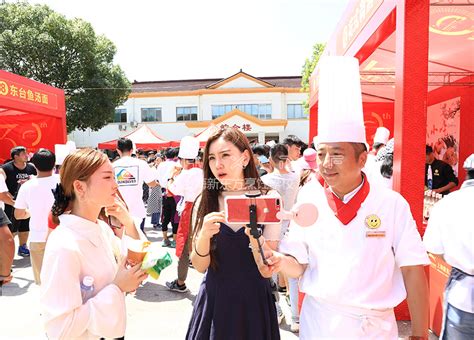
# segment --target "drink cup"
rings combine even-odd
[[[128,262],[132,265],[142,262],[144,258],[147,253],[150,242],[148,241],[141,240],[127,239],[127,248],[128,252],[127,256]]]

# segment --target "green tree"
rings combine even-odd
[[[310,87],[309,81],[312,74],[325,48],[326,44],[320,43],[316,43],[313,47],[313,52],[311,58],[306,59],[302,69],[302,78],[301,83],[302,91],[309,91]],[[308,95],[308,99],[303,103],[304,111],[307,115],[309,112],[309,93]]]
[[[98,130],[113,119],[115,108],[126,100],[130,92],[131,86],[124,73],[119,66],[112,64],[116,49],[114,44],[104,36],[96,35],[90,24],[77,18],[71,20],[43,5],[31,5],[23,3],[5,3],[0,6],[0,68],[56,87],[64,90],[66,95],[67,123],[68,132],[77,129],[84,130],[88,128]]]

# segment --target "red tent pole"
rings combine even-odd
[[[423,223],[422,217],[423,206],[426,131],[427,117],[426,105],[427,97],[428,57],[429,0],[397,0],[396,17],[396,56],[395,79],[396,83],[395,96],[395,109],[394,134],[395,140],[394,163],[394,189],[402,194],[410,205],[413,216],[419,229],[422,229]]]

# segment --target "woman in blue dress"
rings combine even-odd
[[[237,129],[228,128],[216,132],[208,139],[204,153],[204,186],[201,196],[195,201],[193,224],[194,229],[191,258],[194,268],[201,272],[206,273],[197,296],[187,334],[186,339],[235,339],[244,340],[248,339],[269,340],[280,339],[276,308],[269,279],[273,272],[273,267],[264,264],[258,249],[258,241],[267,250],[277,248],[281,225],[277,224],[265,225],[263,235],[258,240],[249,235],[248,228],[242,225],[225,223],[224,208],[224,197],[231,195],[241,195],[250,190],[258,190],[265,195],[268,190],[260,180],[249,143],[245,135]]]

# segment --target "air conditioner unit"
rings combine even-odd
[[[134,121],[132,121],[131,123],[130,121],[130,125],[132,128],[136,128],[138,126],[138,122]]]
[[[127,129],[127,125],[125,124],[119,124],[118,127],[120,131],[126,131]]]

